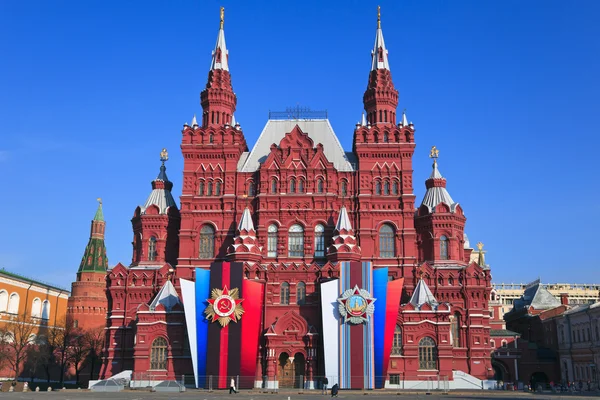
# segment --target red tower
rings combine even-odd
[[[71,295],[68,300],[67,313],[68,317],[72,319],[75,326],[84,329],[91,329],[105,326],[108,307],[105,290],[106,286],[106,272],[108,265],[104,240],[105,226],[101,200],[99,199],[99,205],[96,213],[91,223],[91,229],[90,238],[85,250],[77,275],[76,281],[72,283]]]
[[[162,163],[159,174],[156,179],[152,181],[152,191],[143,206],[138,206],[131,221],[134,233],[132,266],[145,265],[162,265],[166,263],[176,265],[179,248],[179,241],[178,237],[180,225],[180,214],[171,193],[172,184],[167,177],[165,163],[168,159],[168,152],[164,148],[161,153],[161,159]]]

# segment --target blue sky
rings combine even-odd
[[[439,165],[453,199],[462,205],[468,218],[466,230],[472,242],[484,241],[495,282],[529,281],[541,277],[544,282],[599,282],[595,234],[600,218],[600,195],[597,184],[598,111],[600,107],[600,1],[333,1],[245,2],[229,1],[0,1],[0,166],[3,183],[0,198],[0,267],[67,287],[74,278],[88,238],[97,197],[102,197],[107,221],[106,240],[110,265],[131,262],[131,218],[137,205],[142,204],[151,190],[150,181],[159,173],[159,149],[169,148],[168,172],[177,199],[181,189],[182,158],[179,150],[181,125],[200,112],[199,93],[204,86],[219,24],[219,5],[226,6],[225,28],[233,83],[238,99],[236,115],[251,146],[266,122],[269,111],[299,105],[328,110],[330,120],[345,149],[350,150],[354,125],[360,118],[375,34],[377,3],[382,6],[382,24],[395,85],[400,93],[399,111],[406,108],[409,120],[415,122],[417,148],[414,159],[414,187],[419,203],[432,165],[427,153],[433,144],[440,149]]]

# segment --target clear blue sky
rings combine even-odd
[[[205,83],[219,24],[219,5],[226,6],[225,28],[234,88],[238,97],[237,117],[251,146],[267,120],[268,111],[298,104],[328,110],[331,122],[344,147],[350,151],[354,125],[360,118],[375,34],[377,1],[279,1],[273,2],[211,1],[0,1],[0,165],[2,181],[0,200],[0,267],[65,286],[73,280],[89,236],[90,221],[96,209],[96,197],[103,197],[109,263],[130,263],[132,234],[130,220],[137,205],[143,204],[151,189],[150,182],[159,172],[159,149],[168,147],[171,157],[167,167],[177,200],[181,191],[182,160],[179,148],[182,124],[201,112],[198,96]],[[596,233],[600,218],[597,160],[600,80],[600,1],[381,1],[383,26],[394,82],[400,93],[400,110],[405,109],[417,128],[414,182],[419,203],[424,193],[424,181],[431,171],[428,150],[434,144],[440,149],[440,170],[447,179],[450,195],[463,206],[468,219],[466,230],[472,242],[484,241],[495,282],[526,281],[541,277],[544,282],[600,282]]]

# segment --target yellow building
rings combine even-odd
[[[65,289],[54,286],[7,271],[0,268],[0,324],[5,321],[13,319],[18,316],[27,319],[31,318],[38,326],[36,336],[40,328],[44,328],[54,326],[64,320],[66,314],[67,302],[70,292]]]

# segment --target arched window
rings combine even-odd
[[[379,256],[382,258],[392,258],[395,256],[394,231],[392,227],[388,224],[384,224],[380,229],[379,234]]]
[[[437,348],[434,341],[431,337],[425,337],[420,340],[418,350],[419,348],[419,369],[424,370],[437,370]]]
[[[290,181],[290,193],[296,193],[296,182],[295,178],[292,178]]]
[[[151,236],[149,240],[148,249],[148,260],[153,262],[156,258],[157,251],[156,250],[156,238],[155,236]]]
[[[214,143],[214,135],[211,133],[209,136],[209,142],[210,144]]]
[[[397,195],[398,193],[398,182],[394,180],[392,183],[392,195]]]
[[[295,224],[290,227],[288,235],[288,257],[304,257],[304,230],[302,226],[297,224]]]
[[[378,179],[375,184],[375,194],[377,195],[381,195],[381,183]]]
[[[315,258],[321,258],[325,257],[325,239],[324,232],[325,230],[323,225],[319,224],[315,226],[315,252],[314,254]]]
[[[438,277],[438,286],[443,286],[443,277],[439,276],[441,277]]]
[[[268,257],[277,257],[278,235],[278,229],[277,225],[273,224],[271,224],[268,228]]]
[[[296,287],[296,304],[301,305],[305,304],[306,296],[306,286],[304,282],[299,282]]]
[[[383,191],[384,195],[389,195],[390,193],[390,186],[389,181],[386,180],[384,183],[384,189]]]
[[[448,260],[448,238],[444,235],[443,234],[440,238],[440,259],[443,260]]]
[[[252,181],[248,181],[248,187],[247,192],[248,196],[252,197],[255,196],[255,191],[254,182]]]
[[[18,314],[20,297],[17,293],[14,293],[10,295],[8,305],[8,312],[12,314]]]
[[[1,291],[0,292],[0,312],[4,312],[7,311],[8,305],[8,295],[7,291],[3,290]]]
[[[394,333],[392,350],[391,354],[394,355],[402,355],[402,331],[400,326],[396,325]]]
[[[383,136],[383,141],[384,143],[388,143],[389,141],[389,136],[387,132],[385,132]],[[386,116],[387,117],[387,114],[386,112]],[[386,120],[388,119],[386,118]]]
[[[454,280],[452,276],[451,275],[448,279],[448,284],[449,286],[453,286],[454,284]]]
[[[211,181],[209,181],[207,185],[207,196],[212,196],[213,192],[213,182]]]
[[[48,320],[50,317],[50,303],[48,300],[44,300],[42,304],[42,319],[44,320]]]
[[[342,180],[341,183],[341,195],[342,197],[346,197],[347,195],[347,182],[344,180]]]
[[[158,337],[152,342],[151,351],[151,355],[150,370],[167,370],[167,342],[163,337]]]
[[[205,195],[204,194],[205,189],[205,185],[204,181],[200,181],[199,186],[199,190],[198,194],[201,196]]]
[[[277,179],[273,178],[271,181],[271,192],[272,194],[276,194],[277,192]]]
[[[451,322],[451,327],[452,343],[453,347],[461,347],[460,338],[460,325],[461,321],[460,320],[461,318],[459,313],[455,313],[453,318]]]
[[[304,193],[305,189],[305,184],[303,179],[299,179],[298,184],[298,193]]]
[[[31,314],[32,317],[39,318],[41,317],[41,307],[42,303],[40,299],[39,298],[35,298],[33,301],[32,305]]]
[[[289,285],[286,281],[281,284],[280,291],[280,304],[285,305],[289,305],[290,295]]]
[[[199,258],[205,259],[209,259],[214,257],[215,232],[212,226],[208,225],[204,225],[201,229],[200,234],[200,245]]]
[[[215,188],[215,194],[216,196],[220,196],[221,194],[222,183],[220,181],[216,181]]]
[[[323,181],[320,177],[317,182],[317,192],[319,193],[323,193],[324,189],[324,186]]]

